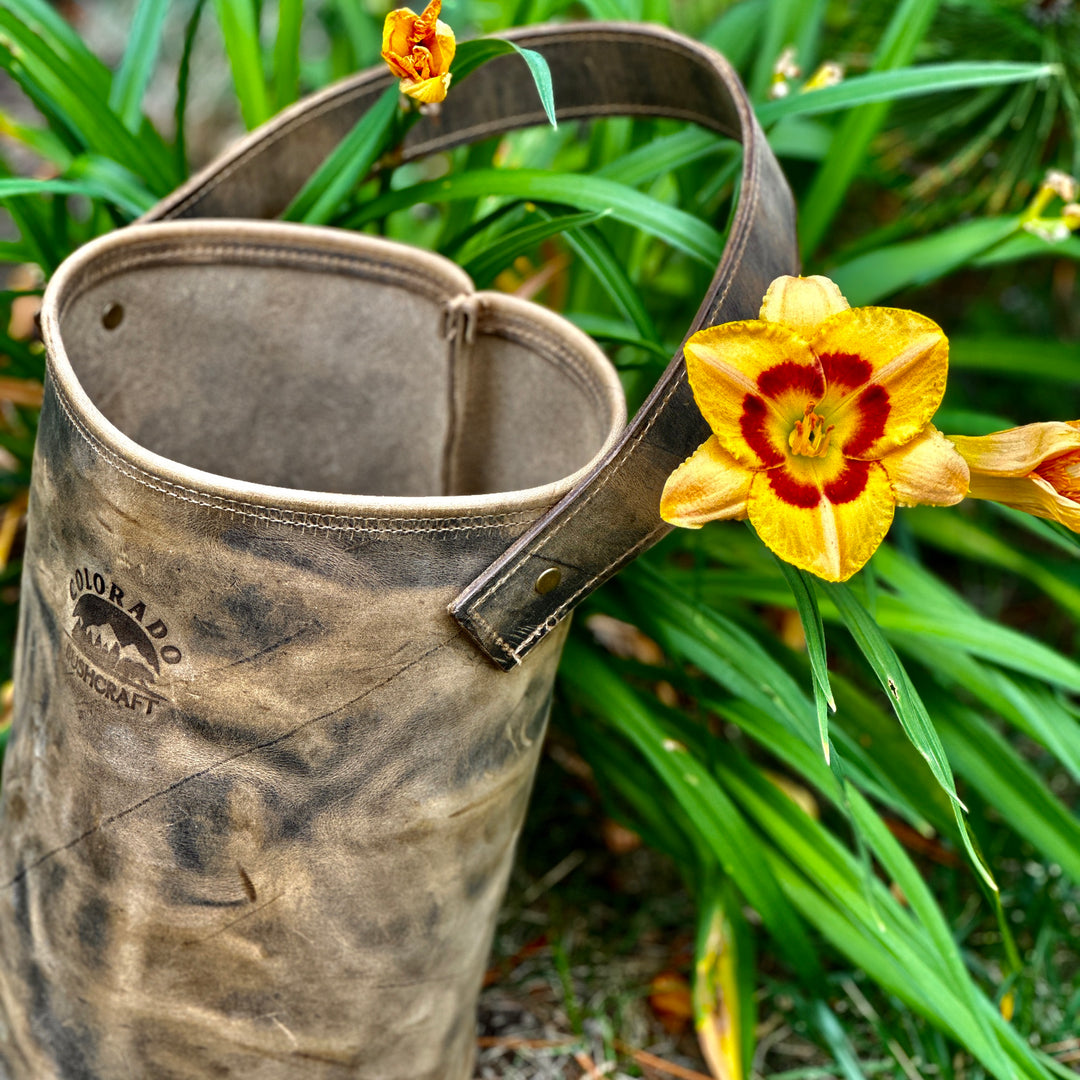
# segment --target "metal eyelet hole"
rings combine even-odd
[[[114,330],[122,323],[124,316],[124,308],[120,303],[111,302],[103,310],[101,319],[102,325],[106,330]]]
[[[561,583],[562,573],[558,567],[551,567],[540,574],[535,584],[535,590],[538,594],[543,595],[549,593],[557,587]]]

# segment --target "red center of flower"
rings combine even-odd
[[[836,506],[856,500],[865,489],[869,478],[869,463],[862,459],[884,434],[891,410],[889,393],[882,385],[869,381],[872,376],[872,364],[855,354],[829,353],[819,356],[821,368],[786,360],[762,371],[756,379],[758,393],[748,393],[743,397],[739,432],[768,472],[768,482],[778,497],[793,507],[814,508],[823,496]]]
[[[1034,474],[1045,480],[1063,496],[1074,501],[1080,501],[1080,451],[1070,451],[1040,464]]]

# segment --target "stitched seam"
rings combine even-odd
[[[665,524],[655,529],[636,544],[619,559],[609,564],[604,571],[596,575],[581,587],[546,619],[544,623],[539,624],[528,637],[523,640],[511,654],[516,662],[520,663],[521,653],[527,651],[534,640],[544,636],[558,625],[565,608],[574,604],[578,597],[589,591],[593,584],[623,560],[629,561],[635,557],[637,553],[650,545],[655,537],[666,532],[669,527]]]
[[[543,540],[535,550],[527,551],[490,586],[469,608],[469,614],[475,617],[476,609],[482,604],[532,557],[540,554],[562,529],[602,491],[606,488],[626,463],[630,456],[651,429],[687,375],[684,367],[658,405],[649,420],[633,441],[627,444],[613,462],[598,485]],[[517,658],[517,654],[532,641],[552,629],[551,620],[558,621],[562,613],[578,596],[587,591],[600,579],[629,556],[635,553],[656,533],[664,530],[667,526],[661,526],[633,548],[610,562],[586,582],[566,601],[558,607],[546,621],[535,628],[513,655]],[[727,284],[716,302],[716,306],[722,304],[734,282],[736,271],[741,262],[752,231],[750,224],[754,219],[759,199],[760,186],[756,181],[752,187],[750,207],[745,219],[748,224],[742,235],[736,238],[737,248],[733,253],[730,273]]]
[[[306,269],[351,270],[351,276],[363,277],[364,269],[383,273],[385,283],[413,287],[419,282],[426,298],[442,300],[446,294],[442,283],[415,268],[406,269],[393,262],[341,254],[312,252],[282,245],[238,244],[226,243],[181,245],[155,244],[139,251],[106,257],[96,272],[86,271],[77,279],[60,312],[65,315],[72,303],[88,290],[127,270],[158,263],[167,269],[183,268],[187,264],[175,262],[176,258],[191,254],[212,259],[219,264],[232,254],[238,257],[235,261],[262,257],[261,266],[279,266],[266,258],[289,259],[288,268],[295,269],[298,262]]]
[[[209,178],[205,185],[192,192],[163,216],[167,219],[177,217],[204,200],[237,170],[258,158],[300,127],[369,93],[376,94],[385,88],[377,80],[352,89],[330,99],[314,110],[302,112],[275,131],[254,144],[216,175]],[[666,50],[678,56],[704,60],[700,53],[678,42],[634,33],[589,34],[590,42],[623,43],[647,40],[656,48]],[[660,115],[675,119],[685,119],[716,129],[716,119],[690,109],[667,109],[657,106],[634,106],[636,115]],[[499,121],[460,130],[450,136],[420,144],[416,154],[432,152],[449,139],[461,141],[483,132],[504,130],[509,118],[503,117]],[[620,113],[625,116],[633,107],[629,104],[614,103],[606,106],[582,106],[566,110],[562,115],[566,118],[591,115],[602,116]],[[534,111],[514,115],[512,121],[543,115]],[[557,44],[566,39],[557,36],[545,39]]]
[[[260,156],[298,128],[319,117],[370,92],[376,95],[386,88],[380,85],[380,80],[352,89],[330,99],[314,110],[302,112],[270,135],[264,137],[248,148],[245,152],[218,174],[209,178],[205,185],[190,193],[184,200],[168,211],[164,217],[168,219],[176,217],[205,199],[236,171],[250,162],[257,160]]]
[[[726,125],[719,124],[716,118],[696,110],[625,102],[601,105],[571,106],[559,109],[559,118],[562,122],[585,118],[603,118],[609,116],[656,116],[661,118],[691,122],[733,138],[736,133]],[[407,149],[407,159],[410,160],[467,142],[474,141],[488,134],[499,133],[528,121],[539,123],[547,118],[541,110],[530,110],[472,126],[426,140]]]
[[[686,108],[651,105],[632,102],[616,102],[604,105],[596,104],[572,105],[559,110],[561,119],[615,115],[653,115],[694,122],[704,127],[719,131],[737,138],[737,130],[719,124],[713,115]],[[646,41],[654,48],[713,67],[714,71],[727,83],[726,72],[713,64],[697,50],[689,47],[683,42],[645,34],[621,32],[598,33],[592,32],[589,36],[589,43],[635,43]],[[413,148],[417,156],[487,133],[506,130],[508,126],[532,118],[543,119],[542,111],[534,109],[467,128],[463,128],[438,138],[429,139]],[[532,41],[531,46],[547,44],[560,44],[569,39],[557,33]]]
[[[521,660],[511,645],[500,636],[495,627],[486,620],[483,616],[477,612],[473,614],[475,619],[488,634],[493,641],[500,649],[506,657],[512,661],[516,665],[520,664]]]
[[[269,523],[326,531],[386,534],[446,533],[501,528],[531,523],[540,516],[540,511],[439,519],[409,518],[363,518],[332,514],[311,513],[252,503],[230,500],[172,483],[121,459],[86,428],[75,414],[64,393],[54,380],[53,384],[57,399],[65,415],[75,431],[108,465],[132,481],[172,498],[195,505]]]
[[[500,336],[520,344],[536,346],[535,354],[569,377],[576,387],[584,392],[594,406],[602,410],[607,400],[603,390],[603,385],[590,367],[582,362],[579,355],[556,338],[535,329],[527,320],[512,316],[506,317],[501,314],[498,321],[493,320],[487,328],[490,336]]]

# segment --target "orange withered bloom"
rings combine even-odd
[[[668,523],[692,528],[717,519],[748,518],[766,545],[784,560],[831,581],[844,581],[865,564],[887,533],[897,505],[952,505],[967,493],[968,469],[953,445],[929,423],[944,396],[949,351],[945,335],[933,321],[910,311],[871,307],[852,309],[830,279],[782,277],[771,283],[758,318],[709,328],[695,334],[684,347],[690,385],[713,434],[668,480],[661,500],[661,515]]]
[[[1035,423],[980,437],[950,437],[968,464],[970,471],[970,497],[993,500],[1036,516],[1056,520],[1071,530],[1080,532],[1080,421]]]
[[[387,15],[384,23],[381,55],[395,75],[401,79],[401,92],[422,103],[437,103],[445,99],[451,81],[450,66],[456,51],[455,37],[451,28],[439,20],[442,0],[432,0],[419,16],[407,8],[396,9]]]

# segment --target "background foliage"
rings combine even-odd
[[[592,599],[577,619],[562,671],[557,746],[586,767],[557,781],[571,794],[538,802],[548,836],[559,837],[570,802],[584,799],[670,857],[697,908],[691,1008],[707,1064],[718,1078],[748,1075],[764,1015],[779,998],[821,1052],[798,1076],[1066,1077],[1080,1056],[1079,893],[1080,666],[1071,659],[1080,604],[1080,568],[1074,536],[991,505],[964,505],[956,511],[902,510],[887,543],[852,585],[824,587],[778,563],[743,525],[673,535]],[[903,0],[898,4],[808,0],[447,0],[443,15],[462,39],[550,19],[609,18],[663,22],[723,50],[741,72],[797,196],[805,271],[832,275],[853,303],[913,307],[939,320],[951,338],[953,374],[939,428],[973,435],[1032,420],[1075,418],[1080,320],[1075,287],[1080,241],[1032,201],[1048,165],[1080,173],[1080,14],[1072,0]],[[355,0],[138,0],[122,54],[101,59],[46,0],[5,0],[0,9],[0,66],[4,71],[0,196],[6,210],[0,321],[0,498],[0,663],[10,669],[22,515],[44,362],[31,319],[43,282],[81,242],[133,220],[207,158],[223,134],[255,126],[304,93],[377,61],[384,7]],[[618,120],[532,131],[365,178],[379,148],[375,119],[292,206],[289,217],[379,231],[454,257],[479,283],[535,297],[569,316],[609,348],[634,409],[677,347],[718,260],[738,169],[738,147],[714,135],[671,122]],[[771,97],[774,62],[792,44],[805,77],[827,58],[847,68],[840,85]],[[643,1067],[608,1025],[602,1051],[632,1076]],[[585,1032],[582,1010],[566,1000],[572,1034]]]

